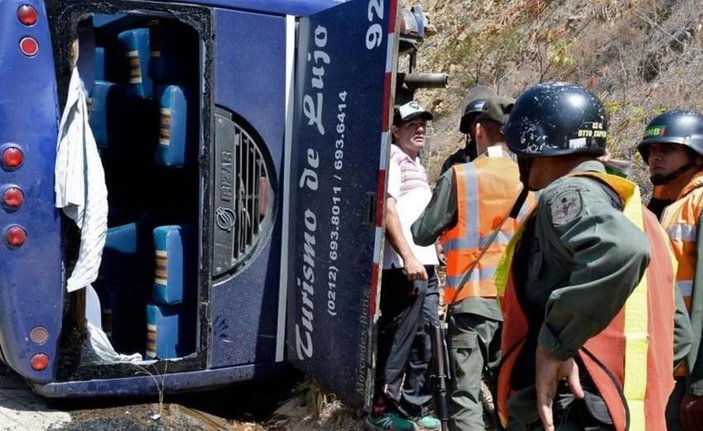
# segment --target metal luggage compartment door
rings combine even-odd
[[[396,0],[354,0],[299,20],[292,113],[292,141],[288,148],[284,218],[283,283],[287,283],[287,308],[286,349],[287,361],[351,403],[369,405],[373,380],[373,339],[376,316],[379,270],[382,246],[382,206],[378,200],[385,195],[385,175],[389,138],[389,112],[396,48],[395,28]]]

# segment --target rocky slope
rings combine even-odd
[[[698,97],[703,78],[700,72],[703,65],[703,11],[698,0],[424,0],[419,2],[403,1],[405,8],[420,3],[438,33],[426,39],[418,55],[417,72],[444,72],[450,75],[448,88],[419,90],[415,96],[432,109],[436,120],[430,149],[425,155],[432,179],[436,178],[442,160],[464,142],[457,129],[466,91],[476,84],[490,85],[502,94],[514,97],[531,85],[546,81],[569,81],[585,85],[601,97],[610,115],[610,149],[617,157],[631,158],[637,165],[635,177],[647,190],[642,161],[632,153],[647,122],[665,109],[684,108],[703,110],[703,99]]]

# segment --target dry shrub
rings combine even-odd
[[[422,2],[439,33],[426,41],[418,56],[418,71],[450,73],[448,89],[418,90],[417,98],[434,110],[436,135],[431,138],[430,150],[423,156],[432,179],[436,178],[443,160],[464,143],[463,138],[457,130],[464,97],[470,87],[479,83],[493,86],[501,94],[516,96],[527,87],[548,80],[569,81],[585,85],[601,97],[610,115],[610,150],[618,157],[632,158],[638,165],[634,177],[645,189],[649,189],[644,165],[633,151],[647,122],[665,109],[685,108],[703,111],[703,99],[699,98],[697,90],[703,83],[703,75],[699,73],[703,64],[703,13],[697,0],[516,0],[508,2],[487,0],[439,1]],[[415,2],[405,2],[408,7]]]

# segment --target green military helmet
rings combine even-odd
[[[645,130],[644,135],[637,148],[645,162],[648,162],[649,152],[649,148],[652,143],[675,144],[683,145],[689,148],[698,154],[703,156],[703,115],[697,112],[686,110],[672,110],[659,115],[650,121]]]

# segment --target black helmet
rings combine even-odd
[[[482,111],[486,101],[492,97],[496,96],[496,93],[494,89],[485,85],[479,84],[469,89],[464,100],[465,104],[462,116],[460,120],[459,130],[465,134],[469,134],[471,130],[471,124]]]
[[[598,156],[605,154],[607,135],[607,121],[604,107],[598,98],[586,88],[573,84],[560,82],[539,84],[528,89],[518,97],[512,109],[507,123],[503,129],[509,149],[518,156],[527,158],[560,156],[570,154],[587,154]]]
[[[680,144],[688,147],[700,155],[703,155],[703,115],[694,111],[678,110],[674,110],[663,113],[651,120],[647,126],[642,141],[639,143],[637,148],[645,162],[648,162],[649,150],[649,146],[653,143],[667,143]]]
[[[484,98],[477,98],[469,101],[465,107],[464,112],[461,118],[460,123],[459,130],[465,134],[469,134],[471,127],[472,120],[473,120],[482,112],[487,100]]]

